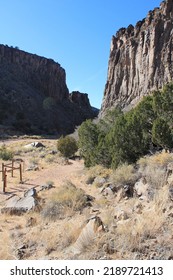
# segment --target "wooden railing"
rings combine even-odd
[[[19,173],[20,183],[24,182],[22,180],[22,168],[24,171],[24,161],[21,159],[13,159],[11,162],[6,164],[7,163],[2,163],[2,170],[0,170],[0,172],[2,172],[3,191],[4,194],[6,192],[7,184],[7,174],[8,172],[11,173],[11,177],[14,177],[14,170],[19,170]],[[23,169],[22,166],[22,162],[23,164]]]

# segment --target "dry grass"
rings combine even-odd
[[[95,178],[99,176],[105,178],[109,177],[112,173],[112,170],[107,168],[104,168],[104,167],[100,165],[97,165],[88,169],[87,170],[87,175],[88,177],[92,177]]]
[[[83,190],[78,188],[73,184],[70,182],[68,182],[58,189],[58,191],[54,192],[52,196],[47,203],[42,212],[42,214],[43,218],[55,221],[58,219],[63,219],[74,214],[75,211],[80,211],[85,207],[87,206],[87,198]]]
[[[117,223],[117,227],[115,230],[115,235],[116,237],[114,241],[114,245],[117,251],[126,252],[141,251],[144,245],[149,239],[156,238],[158,234],[163,230],[163,227],[166,221],[165,209],[168,205],[168,188],[166,187],[161,190],[159,190],[153,201],[150,202],[145,209],[140,215],[137,214],[132,216],[132,218]]]
[[[133,165],[124,164],[120,166],[113,172],[113,173],[110,179],[111,182],[117,185],[123,184],[123,185],[132,183],[131,184],[135,183],[135,182],[138,178],[138,174]]]
[[[172,220],[172,216],[167,214],[171,212],[171,204],[168,198],[168,186],[164,186],[164,179],[166,167],[168,163],[173,161],[173,154],[162,153],[152,156],[143,158],[138,161],[139,172],[131,165],[124,165],[113,171],[99,166],[83,171],[81,163],[73,161],[67,166],[63,166],[63,159],[57,154],[50,153],[55,149],[56,141],[42,141],[46,148],[42,149],[34,149],[27,152],[23,151],[23,145],[28,144],[28,140],[6,145],[26,161],[26,168],[30,159],[39,161],[39,166],[40,170],[37,172],[30,171],[23,174],[24,180],[28,175],[29,179],[28,182],[32,184],[49,184],[48,179],[53,180],[54,189],[39,192],[39,196],[45,201],[43,212],[39,213],[31,212],[19,217],[1,215],[0,220],[0,259],[13,259],[18,258],[16,251],[21,245],[25,244],[28,246],[23,259],[39,259],[48,255],[50,259],[57,258],[62,259],[68,257],[69,250],[78,238],[83,224],[91,215],[96,215],[93,210],[97,209],[106,229],[104,233],[94,236],[94,242],[90,248],[83,251],[79,258],[96,258],[105,257],[130,259],[135,256],[135,252],[143,254],[146,246],[151,247],[150,241],[155,240],[158,242],[157,237],[165,243],[164,236],[173,233],[171,226]],[[123,199],[117,203],[116,197],[107,198],[102,196],[97,188],[86,186],[85,179],[105,178],[109,182],[116,184],[126,184],[133,183],[137,180],[138,176],[145,176],[153,192],[153,199],[148,202],[142,201],[134,197],[127,200]],[[22,195],[25,185],[18,186],[18,174],[16,170],[14,179],[8,176],[8,189],[15,187]],[[93,208],[86,207],[88,202],[86,199],[85,191],[82,191],[79,186],[95,197]],[[119,208],[128,213],[128,217],[124,220],[115,215]],[[134,205],[141,203],[142,207],[141,211],[133,211]],[[1,206],[3,206],[5,197],[1,193]],[[70,178],[74,184],[70,182],[62,183],[66,178]],[[170,245],[168,238],[167,240],[168,246]]]
[[[144,158],[142,158],[138,161],[139,167],[139,171],[138,169],[139,174],[146,178],[146,179],[148,183],[151,187],[154,192],[161,187],[163,187],[165,183],[166,170],[167,164],[173,161],[173,154],[162,152],[163,153],[156,154],[152,156],[148,156]]]
[[[0,228],[0,258],[1,260],[5,260],[16,259],[15,253],[16,247],[15,249],[15,244],[13,240],[14,234],[12,233],[23,228],[25,219],[24,217],[15,217],[5,214],[3,215],[1,215],[0,220],[1,227]]]
[[[45,157],[45,161],[46,163],[50,163],[57,162],[57,156],[58,158],[57,154],[55,155],[51,154],[47,154]]]
[[[164,152],[160,153],[150,156],[146,156],[138,160],[138,164],[139,164],[141,168],[145,168],[147,166],[155,166],[163,168],[167,168],[166,167],[168,164],[169,163],[173,161],[173,154],[171,153],[167,153],[163,151]]]

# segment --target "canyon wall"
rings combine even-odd
[[[95,115],[89,102],[88,95],[79,92],[70,94],[66,82],[66,74],[64,69],[57,63],[51,59],[49,59],[22,51],[17,48],[9,47],[1,44],[0,47],[0,125],[4,127],[11,127],[25,133],[55,133],[64,134],[72,132],[77,124],[78,125],[87,118],[93,118]]]
[[[173,0],[166,0],[160,4],[160,8],[156,8],[152,11],[149,11],[148,15],[141,21],[137,22],[135,26],[130,25],[126,28],[121,28],[112,38],[108,68],[108,73],[101,110],[101,115],[104,115],[105,111],[113,107],[119,106],[122,108],[127,109],[133,107],[141,98],[143,96],[154,90],[162,88],[164,84],[172,81],[173,77]]]

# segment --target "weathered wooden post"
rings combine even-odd
[[[4,181],[4,163],[2,163],[2,181]]]
[[[3,173],[3,179],[4,177],[3,183],[3,193],[7,192],[6,191],[7,184],[7,180],[6,167]]]
[[[20,183],[22,183],[22,166],[20,162],[20,169],[19,167],[20,171]]]

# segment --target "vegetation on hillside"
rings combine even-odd
[[[152,93],[152,95],[145,96],[139,104],[129,112],[124,113],[118,108],[108,112],[104,119],[100,120],[98,124],[94,124],[90,119],[84,122],[79,129],[79,146],[81,154],[84,158],[85,164],[88,167],[98,164],[108,167],[116,168],[123,163],[134,163],[141,157],[149,153],[153,148],[157,149],[162,148],[169,149],[173,149],[173,117],[172,113],[173,109],[173,83],[165,85],[163,89]]]
[[[78,148],[76,140],[73,137],[69,136],[64,136],[66,137],[62,137],[58,140],[57,144],[57,148],[60,153],[66,158],[70,158],[72,155],[73,157],[76,152],[77,152]]]

